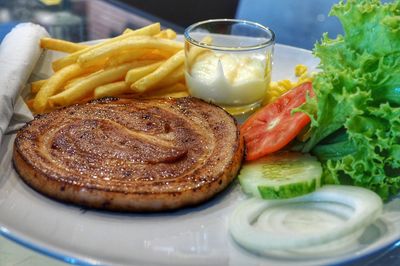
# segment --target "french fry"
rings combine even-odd
[[[110,96],[137,98],[172,97],[181,97],[188,96],[188,90],[184,83],[184,56],[183,43],[174,40],[176,36],[176,32],[170,29],[160,31],[159,22],[137,30],[126,29],[122,35],[92,46],[82,45],[56,39],[48,38],[41,39],[41,46],[45,48],[70,53],[64,57],[53,62],[53,69],[57,71],[48,79],[31,83],[32,92],[36,92],[35,98],[29,102],[30,107],[37,113],[42,113],[61,106],[66,106],[76,103],[83,103],[90,100]]]
[[[108,59],[105,65],[107,67],[115,66],[140,59],[144,58],[146,54],[151,53],[153,49],[141,49],[143,50],[127,51],[125,52]],[[152,58],[148,58],[149,60],[153,60]]]
[[[143,49],[150,48],[163,50],[169,52],[175,53],[183,48],[183,44],[177,41],[166,39],[161,39],[153,37],[145,36],[136,36],[128,39],[117,43],[113,43],[81,54],[77,61],[80,65],[85,67],[93,65],[97,62],[115,56],[120,53],[127,50],[132,51],[139,49]]]
[[[40,40],[40,44],[41,48],[46,49],[58,51],[67,53],[71,53],[84,49],[88,47],[88,45],[80,44],[58,39],[50,38],[43,38]]]
[[[150,92],[142,93],[132,93],[128,84],[123,85],[117,83],[108,84],[104,86],[110,85],[110,91],[113,84],[117,87],[121,86],[121,90],[116,89],[115,94],[110,92],[107,96],[118,96],[120,98],[128,98],[149,99],[153,98],[172,97],[184,97],[189,96],[188,90],[186,86],[182,83],[177,83],[167,87],[160,88],[156,90]],[[127,88],[125,86],[128,86],[128,90],[124,90]],[[105,97],[106,94],[100,96]]]
[[[176,39],[177,35],[178,34],[174,31],[170,29],[166,29],[167,38],[170,39]]]
[[[121,33],[123,34],[127,34],[134,31],[133,29],[127,28]]]
[[[161,65],[155,71],[148,75],[138,80],[131,85],[131,89],[138,93],[142,93],[154,87],[158,83],[172,72],[181,65],[183,65],[185,56],[183,49],[167,60]]]
[[[31,93],[36,94],[44,84],[47,80],[43,79],[45,80],[40,80],[32,82],[31,85]]]
[[[185,78],[184,73],[185,66],[183,65],[182,65],[176,69],[170,74],[162,80],[160,82],[158,85],[158,87],[167,87],[172,85],[176,83],[183,82]]]
[[[93,70],[92,68],[87,69],[83,68],[77,64],[73,64],[66,67],[55,73],[46,81],[36,95],[33,106],[35,111],[39,113],[43,113],[48,106],[48,99],[53,95],[59,92],[68,80],[72,79],[78,76],[80,76]]]
[[[160,33],[156,34],[154,37],[162,38],[167,39],[175,39],[177,35],[176,32],[170,29],[168,29],[160,31]]]
[[[171,29],[166,29],[159,32],[159,33],[154,35],[154,37],[170,39],[175,39],[177,35],[175,31]],[[134,30],[127,28],[128,29],[124,30],[123,34],[126,34],[134,31]]]
[[[158,68],[164,61],[160,61],[162,62],[157,62],[150,65],[148,65],[141,67],[136,68],[129,70],[127,74],[126,73],[125,82],[130,85],[135,82],[141,78],[149,74]]]
[[[78,51],[58,60],[54,61],[52,65],[54,71],[57,71],[66,66],[73,64],[78,60],[79,56],[85,53],[99,48],[112,43],[117,43],[128,38],[135,36],[152,36],[160,32],[160,23],[155,23],[150,25],[122,35],[116,37],[86,48]]]
[[[68,81],[65,85],[60,91],[63,91],[68,89],[74,86],[80,82],[88,77],[97,73],[98,72],[93,72],[95,73],[90,73],[80,76],[77,77]],[[100,69],[99,71],[101,71]]]
[[[167,59],[175,53],[172,53],[164,51],[157,49],[149,49],[150,51],[141,56],[140,59],[147,60],[163,60]]]
[[[112,97],[131,92],[129,84],[128,84],[124,81],[117,81],[119,82],[115,82],[100,86],[94,89],[94,98],[97,99],[105,97],[109,97],[112,96]]]
[[[108,68],[93,74],[84,79],[68,89],[61,92],[49,98],[49,104],[51,107],[66,106],[76,102],[81,99],[93,92],[95,88],[106,84],[121,80],[123,80],[127,72],[131,69],[137,67],[143,66],[149,64],[154,63],[154,61],[137,61],[135,62],[127,63],[119,66],[113,67]]]

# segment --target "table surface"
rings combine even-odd
[[[67,265],[67,263],[53,259],[22,246],[0,235],[0,266],[40,266],[44,265],[53,266],[58,266]],[[370,265],[379,266],[400,265],[400,250],[396,245],[391,248],[379,254],[374,254],[368,257],[352,263],[353,266]],[[146,15],[145,13],[139,12],[140,18],[128,18],[121,27],[124,27],[129,24],[129,21],[139,21],[139,23],[146,23],[155,19],[154,17]],[[87,33],[88,37],[98,38],[100,37],[94,34],[101,34],[101,32],[93,32],[91,36],[90,32]],[[238,14],[245,17],[247,9],[242,9],[242,11],[239,10]],[[135,9],[130,9],[129,13],[137,13]],[[90,1],[89,3],[98,3],[101,1],[94,2]],[[175,29],[179,32],[179,27]],[[110,2],[116,2],[115,0]],[[240,1],[244,3],[245,1]]]

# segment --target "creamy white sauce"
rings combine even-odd
[[[190,73],[186,72],[186,81],[191,95],[218,104],[228,106],[236,106],[252,104],[263,99],[269,80],[269,73],[266,73],[265,66],[267,64],[265,55],[253,53],[254,54],[233,54],[206,52],[198,56],[198,57],[189,69]]]

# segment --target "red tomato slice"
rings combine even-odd
[[[286,93],[273,102],[267,105],[249,117],[241,127],[240,131],[244,138],[247,151],[246,160],[255,160],[265,155],[279,150],[285,146],[297,136],[301,131],[310,121],[310,117],[304,113],[298,112],[291,115],[291,111],[303,104],[306,100],[306,95],[314,96],[311,82],[306,82],[291,90]]]

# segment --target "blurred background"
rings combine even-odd
[[[119,34],[127,27],[135,29],[153,22],[161,22],[164,27],[172,28],[179,33],[183,32],[186,27],[197,21],[214,18],[239,18],[258,22],[274,30],[277,37],[277,42],[307,49],[311,49],[316,41],[320,39],[323,32],[329,32],[330,37],[334,37],[343,30],[336,18],[328,16],[329,8],[339,0],[279,0],[162,0],[28,0],[0,0],[0,41],[12,27],[21,22],[30,21],[43,25],[53,37],[76,41],[83,41],[111,37]]]

